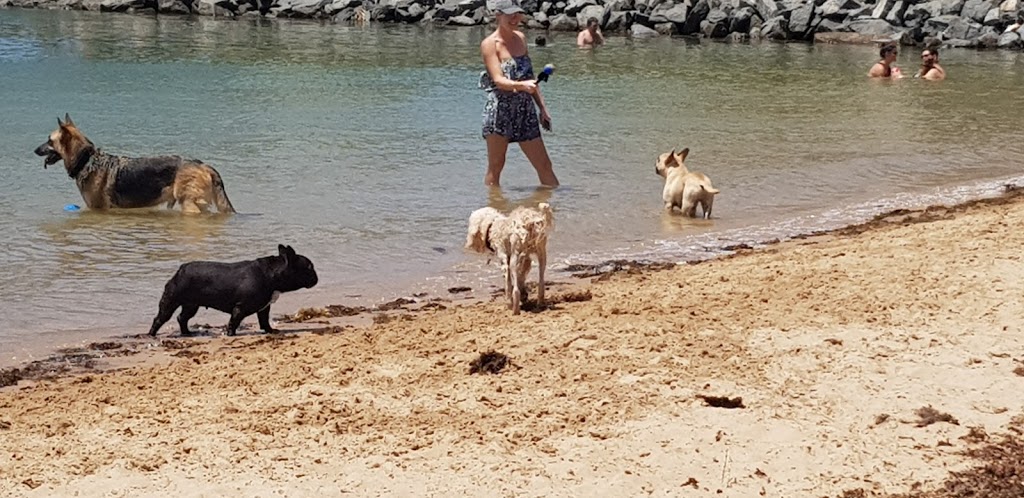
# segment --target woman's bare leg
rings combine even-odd
[[[488,160],[488,167],[485,175],[484,184],[488,186],[498,186],[500,181],[500,176],[505,164],[508,142],[507,138],[497,134],[491,134],[486,137]]]
[[[537,172],[540,183],[545,186],[554,188],[560,185],[553,171],[552,163],[547,152],[542,137],[528,141],[520,142],[520,147],[531,163]]]

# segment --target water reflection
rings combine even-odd
[[[678,211],[674,211],[670,212],[663,209],[660,217],[662,233],[668,235],[684,233],[699,233],[700,229],[709,229],[713,227],[715,223],[714,219],[692,218],[685,216]],[[698,216],[700,211],[698,208]]]
[[[489,190],[488,206],[492,207],[506,214],[519,206],[534,207],[541,203],[550,203],[554,189],[543,187],[538,187],[534,189],[508,189],[510,194],[515,195],[511,200],[505,195],[505,189],[491,186]],[[520,197],[524,192],[528,192],[527,197]],[[552,206],[553,209],[557,209],[557,206]]]
[[[117,213],[86,211],[69,216],[59,221],[44,223],[40,226],[40,232],[46,239],[45,244],[55,255],[59,270],[67,280],[79,277],[110,276],[116,279],[134,275],[149,275],[154,265],[169,267],[190,260],[203,258],[215,251],[216,247],[227,243],[226,228],[229,224],[242,222],[223,215],[185,216],[173,211],[147,210],[124,210]]]

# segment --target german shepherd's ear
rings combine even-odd
[[[64,120],[64,124],[67,126],[75,126],[75,125],[70,117],[68,113],[66,113],[65,116]]]
[[[689,153],[689,148],[684,148],[677,154],[675,154],[673,149],[673,153],[676,157],[680,165],[682,165]]]

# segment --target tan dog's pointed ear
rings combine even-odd
[[[669,153],[664,162],[665,167],[669,167],[672,166],[677,163],[677,157],[675,153],[675,152],[674,148],[673,151]]]
[[[679,163],[682,164],[685,160],[689,153],[689,148],[684,148],[676,155]]]

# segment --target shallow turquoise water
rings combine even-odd
[[[941,59],[950,75],[946,82],[869,82],[863,76],[877,55],[871,47],[694,43],[678,39],[632,40],[615,37],[597,51],[576,51],[570,34],[552,36],[549,46],[530,48],[535,64],[555,63],[558,72],[543,88],[554,117],[554,131],[545,137],[563,187],[549,196],[534,189],[537,178],[519,151],[511,148],[500,197],[482,187],[485,151],[479,132],[483,95],[478,89],[480,29],[431,29],[415,26],[352,26],[289,21],[225,20],[0,9],[0,210],[4,249],[0,254],[0,352],[16,352],[30,343],[58,343],[77,329],[128,334],[144,332],[165,281],[181,262],[192,259],[242,260],[273,253],[278,243],[288,243],[317,263],[321,286],[281,298],[274,313],[330,302],[369,304],[417,289],[443,295],[447,286],[467,283],[480,289],[496,282],[494,268],[461,250],[467,216],[477,207],[549,200],[557,211],[557,232],[551,242],[552,267],[625,255],[678,260],[703,256],[716,244],[776,237],[857,220],[885,208],[985,194],[1020,173],[1024,67],[1018,53],[945,50]],[[220,170],[238,217],[193,219],[166,213],[105,214],[61,211],[64,204],[83,202],[59,164],[46,170],[33,152],[66,111],[100,148],[129,155],[181,154],[202,159]],[[680,145],[692,148],[688,166],[707,173],[721,190],[711,223],[662,215],[661,181],[652,168],[658,153]],[[911,74],[916,52],[907,48],[898,61]],[[227,317],[204,311],[195,321],[221,324]]]

